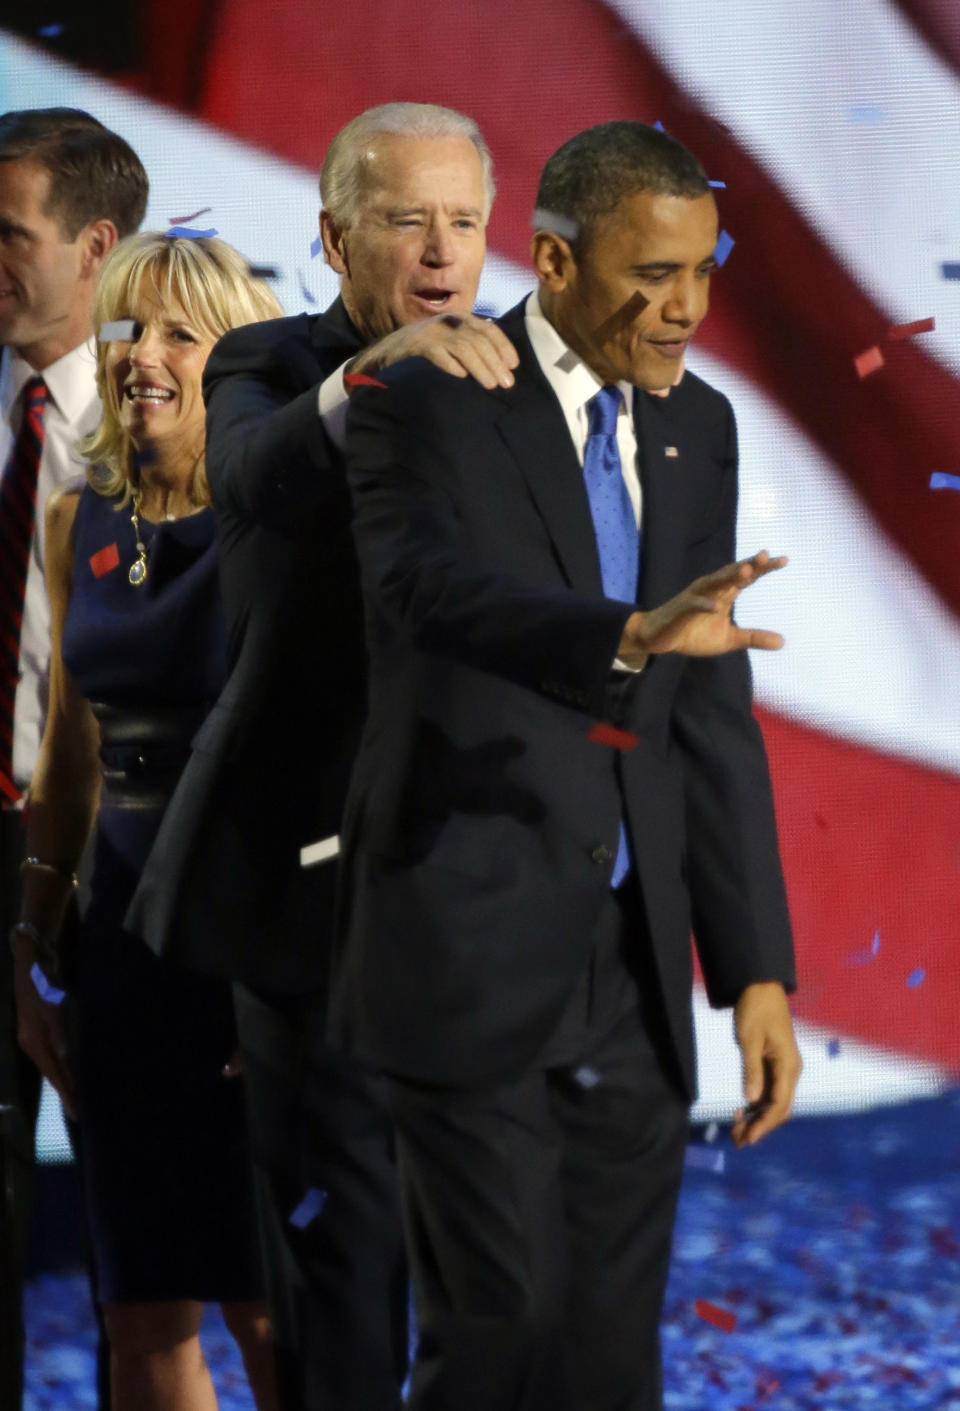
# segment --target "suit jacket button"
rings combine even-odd
[[[598,865],[610,862],[613,858],[613,854],[610,848],[605,844],[601,843],[592,849],[590,856],[592,861]]]

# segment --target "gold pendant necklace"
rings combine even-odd
[[[147,575],[147,547],[141,539],[138,514],[140,505],[139,491],[134,491],[131,500],[131,521],[134,529],[135,541],[138,556],[131,565],[128,574],[128,579],[131,585],[140,586],[145,582]]]

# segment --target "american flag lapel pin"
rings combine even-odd
[[[677,446],[671,445],[666,445],[664,448],[664,453],[667,458],[677,459],[679,454]]]

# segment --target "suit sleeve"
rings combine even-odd
[[[329,495],[343,491],[343,460],[324,430],[318,409],[318,386],[324,375],[304,333],[280,333],[277,322],[244,327],[227,334],[213,349],[204,372],[204,395],[207,406],[206,468],[214,505],[240,519],[281,529],[293,523],[300,513],[321,503]]]
[[[354,531],[372,634],[403,632],[417,648],[502,677],[574,708],[600,713],[604,689],[631,606],[563,588],[539,587],[493,572],[477,561],[464,526],[466,494],[483,494],[483,463],[462,451],[464,430],[481,394],[452,383],[447,376],[415,361],[388,375],[388,388],[354,392],[349,406],[347,447],[348,477],[354,504]],[[460,408],[460,415],[435,416],[438,396]]]
[[[779,980],[790,992],[796,987],[792,941],[765,746],[752,710],[751,672],[746,652],[710,659],[692,659],[686,662],[674,706],[672,735],[683,756],[687,827],[687,873],[692,905],[694,934],[709,997],[714,1006],[732,1005],[748,983]],[[736,427],[729,407],[723,482],[713,534],[696,547],[699,574],[734,559],[737,486]]]

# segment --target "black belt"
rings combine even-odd
[[[101,807],[152,808],[163,806],[169,798],[189,757],[191,741],[205,718],[209,707],[169,708],[149,710],[120,708],[92,702],[91,707],[100,727],[103,782]]]

